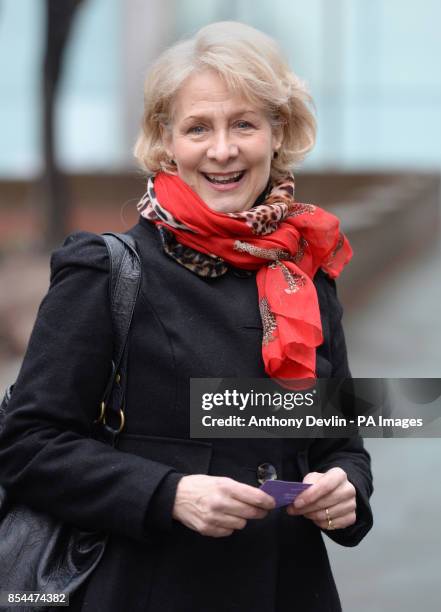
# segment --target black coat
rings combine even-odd
[[[320,529],[306,518],[287,516],[284,510],[274,510],[263,520],[249,521],[245,529],[225,538],[204,537],[173,520],[171,515],[176,487],[181,475],[195,473],[227,476],[257,487],[257,466],[265,461],[274,465],[279,479],[300,480],[309,471],[322,471],[341,465],[357,490],[357,523],[345,529],[326,532],[335,541],[346,546],[356,546],[373,524],[368,498],[373,490],[369,456],[360,439],[319,439],[189,440],[189,377],[261,377],[265,375],[261,354],[262,331],[254,274],[230,268],[222,278],[204,280],[176,263],[163,252],[156,229],[143,219],[128,232],[136,239],[143,266],[142,286],[134,316],[130,344],[126,425],[118,451],[89,437],[107,378],[112,351],[112,333],[108,293],[108,256],[102,237],[87,233],[74,234],[51,257],[51,288],[42,303],[13,396],[0,447],[0,481],[18,499],[85,528],[109,530],[111,536],[101,564],[71,603],[70,610],[97,612],[289,612],[320,612],[341,610]],[[320,377],[349,375],[340,309],[333,281],[320,271],[314,280],[318,293],[325,341],[318,350],[317,369]]]

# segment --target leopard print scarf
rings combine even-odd
[[[254,234],[263,236],[274,232],[278,226],[286,217],[307,212],[313,213],[315,207],[311,204],[299,204],[294,202],[295,184],[294,177],[290,175],[283,180],[273,185],[269,183],[264,193],[253,208],[244,212],[226,213],[229,217],[243,220],[250,228]],[[158,230],[164,252],[178,263],[192,272],[202,277],[216,278],[224,274],[229,270],[228,264],[220,257],[203,253],[178,242],[173,232],[164,225],[157,225]],[[154,187],[154,177],[150,177],[148,181],[147,190],[136,207],[141,216],[152,222],[163,221],[169,226],[178,229],[188,229],[172,215],[158,202]]]
[[[280,381],[292,381],[315,378],[316,349],[323,341],[320,313],[317,294],[313,279],[319,267],[334,279],[352,257],[352,251],[348,241],[340,231],[338,218],[315,205],[294,202],[294,180],[291,175],[271,187],[264,196],[249,210],[231,213],[222,213],[209,208],[202,200],[180,177],[162,172],[149,179],[147,192],[138,205],[139,214],[157,226],[165,253],[181,265],[200,276],[212,278],[226,273],[229,265],[256,271],[256,281],[263,328],[262,353],[267,375]]]

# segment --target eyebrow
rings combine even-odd
[[[234,112],[232,116],[233,118],[239,116],[247,114],[252,114],[257,115],[256,111],[254,110],[244,108]],[[184,118],[183,121],[198,120],[209,118],[203,113],[199,114],[201,115],[191,115]]]

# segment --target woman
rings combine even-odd
[[[339,303],[333,281],[350,257],[350,248],[334,217],[315,206],[294,203],[294,182],[288,170],[314,145],[315,126],[304,87],[288,67],[271,39],[251,27],[232,22],[212,24],[165,52],[155,63],[146,81],[144,119],[135,153],[149,174],[148,191],[139,204],[140,220],[128,233],[136,239],[144,273],[131,330],[125,425],[116,450],[88,437],[107,378],[112,351],[112,333],[107,289],[109,264],[102,237],[87,233],[73,234],[52,257],[51,287],[42,304],[13,397],[0,455],[0,479],[15,497],[87,529],[106,529],[111,538],[99,566],[71,602],[71,609],[96,611],[231,612],[337,611],[341,609],[321,533],[346,546],[356,545],[373,525],[369,502],[372,486],[369,457],[360,439],[217,439],[201,441],[189,438],[189,380],[194,377],[283,378],[349,376]],[[291,506],[275,510],[273,498],[259,489],[259,482],[272,478],[313,483]]]

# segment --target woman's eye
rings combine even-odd
[[[238,121],[236,125],[237,125],[238,128],[243,129],[251,128],[252,126],[248,121],[240,120],[242,121]]]
[[[188,131],[188,133],[196,135],[202,134],[205,130],[206,129],[202,126],[198,125],[196,126],[192,126]]]

